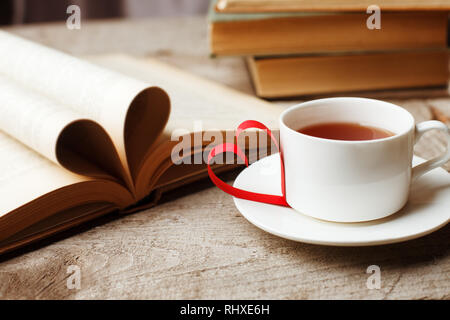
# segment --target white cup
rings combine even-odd
[[[406,110],[393,104],[373,99],[357,98],[326,98],[303,103],[292,107],[283,112],[280,118],[280,141],[285,170],[286,201],[291,207],[304,214],[320,219],[338,222],[356,222],[373,220],[389,216],[402,208],[407,201],[411,184],[416,178],[430,170],[442,165],[450,159],[450,132],[446,125],[438,121],[428,121],[415,125],[413,116]],[[306,126],[329,122],[349,122],[381,128],[393,132],[393,136],[375,140],[353,141],[332,140],[314,137],[296,131]],[[432,129],[437,129],[447,133],[447,151],[442,155],[412,168],[413,146],[423,133]]]

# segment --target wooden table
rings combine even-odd
[[[166,195],[164,202],[155,208],[124,217],[105,217],[15,253],[0,257],[0,298],[61,299],[123,299],[199,299],[259,298],[264,299],[336,299],[340,298],[361,299],[450,299],[450,281],[449,226],[425,237],[404,243],[383,246],[346,248],[311,245],[281,239],[259,230],[244,219],[235,208],[231,197],[213,187],[209,181],[203,181]],[[252,94],[252,89],[243,61],[239,58],[209,59],[207,44],[207,26],[205,17],[191,17],[132,21],[118,20],[84,23],[80,31],[68,31],[63,23],[10,28],[9,30],[19,35],[77,55],[123,52],[140,56],[153,56],[192,72],[223,83],[237,89]],[[423,94],[399,93],[392,100],[410,110],[419,121],[450,115],[450,98],[411,97]],[[430,133],[417,145],[416,154],[428,158],[442,151],[445,145],[443,137],[436,133]],[[369,290],[366,286],[368,275],[365,271],[369,265],[378,265],[381,269],[381,289]],[[81,271],[81,289],[68,289],[66,283],[68,265],[78,265]],[[288,105],[294,102],[282,102]]]

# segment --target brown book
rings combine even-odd
[[[448,17],[446,13],[414,12],[392,13],[383,13],[381,20],[381,30],[371,30],[366,27],[367,14],[360,13],[334,14],[309,14],[305,13],[297,14],[217,14],[210,11],[210,23],[209,34],[210,50],[213,55],[267,55],[324,52],[369,51],[382,51],[402,49],[445,48],[447,44],[447,25]]]
[[[446,50],[428,50],[426,51],[417,51],[353,54],[310,56],[301,56],[270,58],[248,58],[248,64],[257,95],[266,98],[273,98],[345,92],[407,88],[446,86],[448,79],[448,54]]]
[[[365,12],[368,6],[377,4],[382,10],[389,11],[414,11],[418,10],[431,11],[435,11],[450,10],[450,0],[380,0],[376,1],[370,0],[218,0],[216,7],[216,11],[227,12],[290,12],[319,11],[323,12],[344,11],[356,11]]]
[[[0,31],[0,114],[0,165],[2,169],[0,176],[0,254],[107,213],[127,213],[155,205],[162,193],[207,176],[204,159],[211,147],[221,141],[234,142],[234,131],[241,120],[257,117],[270,127],[276,129],[278,116],[283,111],[280,107],[190,74],[152,59],[139,60],[120,55],[89,57],[90,62],[76,58]],[[260,140],[257,145],[247,145],[247,150],[253,153],[268,141]],[[217,163],[213,165],[217,172],[234,167]]]

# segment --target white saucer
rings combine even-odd
[[[336,223],[319,220],[305,215],[289,208],[234,198],[235,205],[244,217],[250,222],[259,228],[272,234],[291,240],[314,244],[338,246],[363,246],[387,244],[404,241],[420,237],[430,233],[446,225],[450,219],[450,174],[442,168],[433,170],[421,177],[412,185],[410,198],[406,206],[395,214],[385,218],[368,222],[352,223]],[[281,195],[280,180],[279,155],[275,154],[258,161],[243,170],[234,182],[235,187],[255,192]],[[421,158],[414,156],[414,164],[424,162]]]

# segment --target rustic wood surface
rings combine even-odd
[[[212,186],[209,181],[203,181],[165,195],[163,203],[155,208],[124,217],[110,216],[102,218],[19,251],[0,257],[0,299],[124,299],[173,299],[226,299],[251,298],[274,299],[450,299],[450,283],[449,226],[422,238],[403,243],[376,247],[343,248],[311,245],[285,240],[261,231],[246,221],[235,208],[230,197]],[[25,37],[77,55],[123,52],[140,56],[154,56],[174,65],[248,93],[253,93],[244,63],[240,58],[209,59],[207,44],[207,25],[204,17],[192,17],[130,21],[107,21],[84,23],[80,31],[68,31],[63,23],[10,28],[8,30]],[[426,93],[403,92],[388,99],[408,109],[420,121],[450,116],[450,99]],[[428,159],[442,151],[446,145],[442,135],[432,132],[424,137],[416,147],[416,154]],[[368,290],[366,268],[375,264],[381,267],[381,289]],[[81,289],[68,289],[66,285],[68,265],[78,265],[81,271]],[[279,102],[286,106],[295,102]],[[233,180],[233,174],[228,174],[229,181]],[[450,170],[448,162],[445,169]]]

